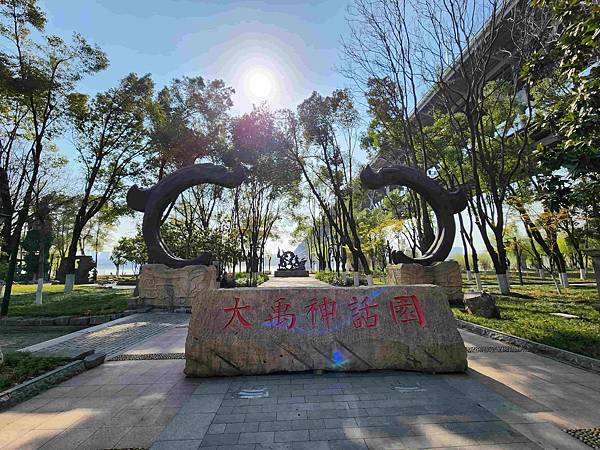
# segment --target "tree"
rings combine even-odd
[[[130,74],[120,82],[119,86],[97,95],[90,101],[87,96],[80,94],[72,94],[69,98],[69,115],[72,121],[76,147],[79,161],[84,169],[84,187],[75,219],[65,265],[66,274],[65,293],[73,289],[75,262],[78,244],[85,226],[93,218],[109,203],[116,204],[122,201],[127,188],[126,179],[135,175],[141,166],[142,158],[148,147],[144,123],[153,88],[149,74],[141,78],[134,74]]]
[[[538,146],[535,156],[539,177],[538,198],[552,214],[561,215],[561,211],[566,211],[566,219],[560,224],[573,249],[583,278],[586,265],[581,250],[581,244],[600,235],[600,207],[597,200],[600,193],[600,103],[598,96],[600,89],[600,67],[598,63],[600,55],[600,6],[596,1],[590,0],[575,2],[564,0],[536,0],[532,3],[537,9],[550,11],[557,26],[552,29],[554,39],[535,53],[523,68],[522,75],[535,94],[537,112],[535,116],[535,125],[555,139],[549,139],[548,144]]]
[[[45,22],[44,15],[33,0],[3,0],[0,4],[0,16],[2,23],[0,34],[6,41],[5,49],[0,56],[2,61],[2,97],[21,103],[22,107],[13,110],[20,114],[24,114],[23,119],[12,121],[14,134],[26,129],[28,133],[21,135],[26,142],[23,163],[18,169],[20,209],[11,201],[4,207],[7,218],[3,234],[8,252],[8,271],[0,315],[7,315],[17,263],[19,245],[23,229],[28,219],[32,200],[37,183],[44,152],[49,140],[58,130],[59,121],[64,115],[67,95],[73,90],[75,84],[86,75],[100,71],[107,66],[107,58],[101,50],[87,43],[82,36],[75,34],[71,45],[56,36],[43,36],[40,44],[31,38],[31,28],[42,32]],[[11,178],[10,173],[4,178],[4,186],[10,185],[5,180]],[[3,156],[10,159],[8,151]],[[7,150],[13,150],[10,144]]]
[[[218,159],[227,148],[228,111],[233,105],[231,98],[235,91],[221,80],[205,80],[200,76],[174,79],[171,84],[159,91],[150,111],[150,133],[152,153],[149,157],[148,167],[157,168],[156,177],[160,180],[171,171],[193,163],[198,158]]]
[[[371,1],[356,0],[350,10],[349,19],[354,26],[345,48],[350,73],[368,95],[369,105],[377,121],[372,124],[367,142],[381,152],[384,158],[391,154],[398,160],[416,160],[425,169],[435,168],[440,174],[440,159],[431,156],[426,127],[442,115],[458,135],[446,146],[452,153],[465,152],[460,164],[467,171],[445,174],[449,188],[465,181],[471,184],[470,211],[494,265],[500,290],[506,295],[509,291],[503,231],[506,221],[504,205],[511,184],[521,177],[520,169],[524,154],[531,150],[530,132],[532,112],[529,89],[518,80],[519,68],[548,35],[548,19],[543,12],[534,11],[524,2],[506,2],[502,0],[451,2],[442,3],[432,0],[415,2]],[[414,217],[427,220],[428,212],[422,206],[406,210]],[[429,88],[429,94],[419,102],[417,95]],[[469,176],[467,180],[461,180],[463,174]]]
[[[138,229],[138,233],[132,237],[122,237],[117,243],[113,250],[112,254],[114,258],[110,258],[116,265],[116,261],[125,261],[131,263],[135,274],[138,275],[142,265],[148,263],[148,258],[146,246],[141,232]]]
[[[336,90],[329,96],[324,97],[315,92],[298,106],[297,116],[288,110],[285,116],[291,154],[300,168],[304,179],[326,218],[329,225],[342,246],[347,247],[352,255],[355,274],[355,284],[358,283],[359,264],[372,282],[371,270],[362,247],[356,216],[354,192],[355,161],[354,156],[358,141],[357,129],[359,122],[359,117],[349,90]]]
[[[262,271],[267,240],[273,235],[275,222],[283,217],[282,206],[284,202],[293,207],[290,203],[299,196],[293,194],[297,191],[299,176],[296,162],[289,153],[289,144],[283,131],[278,125],[275,115],[263,107],[255,107],[253,111],[234,119],[232,125],[232,158],[248,168],[248,179],[233,192],[233,217],[238,230],[241,251],[246,263],[246,269],[251,275],[253,283],[258,272]]]
[[[111,263],[112,261],[116,268],[116,276],[118,280],[120,268],[121,267],[127,262],[124,255],[123,252],[124,249],[120,246],[114,246],[110,257]]]

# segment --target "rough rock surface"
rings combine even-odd
[[[464,302],[466,311],[470,314],[487,318],[501,319],[500,311],[493,296],[486,292],[474,292],[465,294]]]
[[[420,264],[410,264],[406,263],[387,266],[387,283],[397,285],[435,284],[442,287],[450,303],[462,303],[463,296],[462,287],[462,278],[459,264],[455,261],[446,261],[435,263],[430,266],[424,266]]]
[[[186,375],[199,377],[313,370],[356,371],[376,369],[392,369],[434,372],[461,372],[467,368],[466,351],[444,293],[440,287],[428,285],[424,286],[381,286],[342,288],[329,287],[293,288],[247,288],[206,290],[194,298],[186,345]]]
[[[173,269],[161,264],[146,264],[142,268],[139,280],[139,298],[137,306],[152,306],[172,310],[178,308],[191,306],[191,299],[207,290],[216,288],[216,268],[212,266],[188,266],[181,268]]]

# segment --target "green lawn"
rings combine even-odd
[[[66,360],[61,358],[32,356],[31,354],[18,352],[7,352],[4,356],[4,363],[0,368],[0,391],[5,390],[17,384],[21,383],[65,364]]]
[[[491,286],[495,279],[495,275],[484,275],[483,282],[489,285],[484,289],[497,295],[497,303],[501,311],[502,319],[488,319],[467,314],[459,308],[452,308],[457,318],[548,345],[600,359],[600,313],[591,305],[598,304],[598,293],[594,284],[571,286],[558,294],[550,279],[543,283],[533,275],[526,277],[524,286],[520,286],[516,275],[511,274],[511,296],[499,296],[496,286]],[[567,319],[550,315],[554,312],[566,313],[579,316],[581,319]],[[472,288],[472,283],[465,282],[465,290]],[[570,281],[574,283],[580,281],[573,277]]]
[[[32,285],[16,285],[13,290],[8,317],[50,317],[84,315],[98,315],[122,312],[127,308],[127,299],[131,297],[133,290],[125,289],[113,289],[93,287],[77,286],[73,292],[64,295],[62,285],[44,285],[43,305],[34,305],[36,287]]]

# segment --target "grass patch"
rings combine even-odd
[[[467,314],[460,308],[453,308],[454,314],[457,318],[537,342],[595,358],[600,359],[600,313],[592,306],[598,303],[598,294],[595,285],[578,285],[563,290],[559,296],[552,282],[542,283],[534,277],[527,277],[527,282],[522,286],[518,284],[515,276],[511,274],[511,296],[499,296],[496,286],[486,286],[486,290],[496,295],[497,303],[501,311],[502,319],[489,319]],[[567,319],[549,315],[556,312],[578,315],[581,319]],[[491,275],[486,277],[491,284],[496,277]],[[472,287],[472,283],[465,283],[465,289]]]
[[[20,352],[9,352],[4,355],[4,363],[0,368],[0,392],[11,387],[43,374],[65,364],[66,360],[62,358],[46,357],[40,357],[34,356],[28,353]]]
[[[99,315],[116,313],[124,311],[127,307],[127,300],[132,294],[132,290],[111,289],[94,287],[76,286],[74,291],[66,294],[62,292],[62,285],[44,286],[43,305],[34,305],[35,295],[35,287],[30,291],[21,285],[12,293],[8,316],[15,317],[49,317]]]

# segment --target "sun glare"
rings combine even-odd
[[[252,73],[248,77],[248,86],[249,92],[253,100],[260,101],[267,100],[271,96],[273,88],[273,83],[270,76],[266,73],[262,71],[257,71]]]

